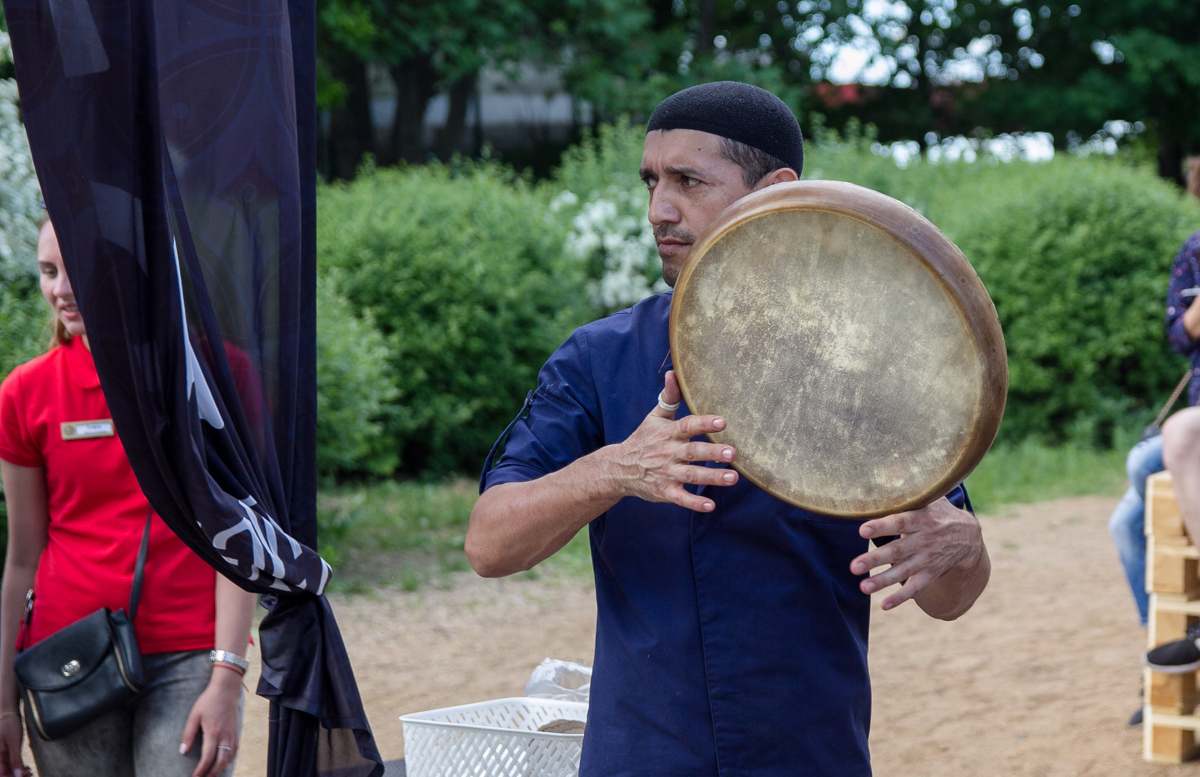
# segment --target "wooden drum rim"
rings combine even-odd
[[[919,508],[946,494],[978,465],[995,439],[1005,407],[1008,381],[1006,349],[995,307],[973,267],[954,243],[915,209],[879,192],[849,183],[834,181],[797,181],[772,185],[750,194],[727,207],[698,237],[675,285],[669,322],[669,334],[676,377],[689,410],[695,407],[687,376],[686,356],[678,347],[679,299],[685,298],[689,279],[716,242],[727,233],[762,216],[789,211],[825,212],[853,219],[884,232],[920,261],[947,292],[979,352],[983,366],[982,385],[976,424],[955,463],[932,486],[886,510],[834,512],[771,492],[778,498],[803,509],[844,518],[867,519]],[[739,460],[730,465],[758,487],[765,487],[742,466]]]

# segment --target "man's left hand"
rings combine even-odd
[[[870,594],[901,581],[903,586],[883,600],[882,609],[889,610],[914,597],[923,610],[935,617],[951,619],[966,611],[986,585],[990,569],[979,523],[971,513],[957,508],[943,498],[923,508],[868,521],[860,527],[860,535],[867,539],[899,535],[896,539],[856,558],[851,563],[851,572],[861,576],[880,566],[891,565],[887,569],[862,581],[860,588],[865,593]]]

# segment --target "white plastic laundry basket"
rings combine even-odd
[[[558,719],[586,721],[588,708],[586,703],[515,697],[430,711],[402,716],[407,777],[574,777],[578,773],[583,735],[542,733],[538,727]]]

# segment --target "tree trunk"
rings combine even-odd
[[[699,0],[699,39],[697,43],[697,53],[703,56],[711,56],[714,49],[714,39],[716,35],[716,0]]]
[[[446,124],[439,133],[437,153],[440,160],[449,160],[454,154],[462,151],[466,132],[466,119],[469,103],[476,87],[478,71],[473,71],[451,83],[449,91],[449,106]]]
[[[428,104],[434,93],[436,75],[431,55],[423,55],[403,61],[400,65],[389,68],[397,89],[397,105],[391,133],[390,151],[394,161],[401,160],[415,164],[424,162],[427,149],[424,142],[424,117]]]
[[[673,0],[654,0],[652,1],[654,19],[652,27],[653,31],[660,32],[667,30],[676,23],[676,19],[673,9]]]
[[[1159,135],[1159,148],[1157,158],[1159,176],[1175,183],[1181,187],[1185,186],[1183,171],[1184,150],[1182,141],[1179,137],[1161,127]]]
[[[345,103],[340,107],[331,110],[329,129],[329,173],[335,178],[348,180],[353,179],[365,154],[374,152],[373,129],[370,112],[370,100],[365,62],[356,58],[347,57],[333,66],[333,76],[346,85],[347,90]]]
[[[472,155],[476,157],[482,156],[484,145],[484,137],[482,113],[482,96],[477,88],[472,97],[475,108],[473,131],[474,136],[473,140]]]

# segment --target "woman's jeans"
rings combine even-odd
[[[1141,624],[1146,627],[1148,614],[1148,596],[1145,589],[1146,561],[1146,541],[1144,531],[1144,518],[1146,481],[1149,476],[1164,469],[1163,458],[1163,441],[1160,435],[1138,443],[1129,453],[1126,464],[1130,487],[1121,500],[1110,519],[1109,528],[1138,610]]]
[[[150,682],[131,702],[109,712],[67,736],[53,741],[44,741],[31,726],[28,733],[39,777],[190,777],[198,762],[203,734],[198,734],[188,755],[178,754],[184,728],[194,702],[207,685],[212,671],[208,650],[149,654],[143,658]],[[225,777],[233,773],[232,763],[225,773]],[[239,709],[239,731],[242,715]]]

